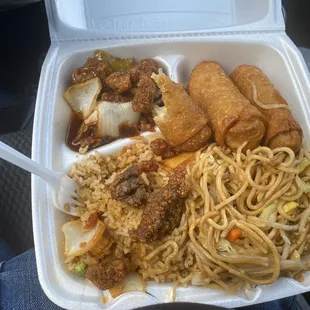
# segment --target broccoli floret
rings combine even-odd
[[[76,275],[80,277],[85,277],[85,273],[87,268],[87,264],[85,262],[81,262],[79,263],[75,266],[73,270]]]

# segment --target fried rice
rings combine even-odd
[[[162,158],[153,154],[147,141],[141,140],[124,148],[121,152],[108,156],[104,156],[97,152],[80,162],[73,165],[69,175],[81,186],[78,192],[81,201],[85,204],[86,208],[82,210],[82,213],[95,210],[101,214],[101,217],[116,245],[111,256],[121,258],[127,254],[131,254],[132,263],[142,275],[144,279],[151,279],[159,282],[166,281],[177,280],[179,271],[188,267],[193,259],[191,253],[184,262],[182,255],[185,252],[177,250],[184,242],[187,234],[187,224],[185,220],[184,214],[179,228],[174,229],[172,233],[162,239],[149,244],[142,244],[132,239],[129,234],[129,231],[137,228],[141,220],[142,210],[130,206],[111,198],[110,187],[117,176],[127,168],[142,161],[153,159],[160,163]],[[154,189],[159,189],[167,185],[169,178],[169,172],[161,166],[160,166],[157,172],[153,172],[148,174],[142,174],[142,177],[146,183],[150,183]],[[168,266],[167,264],[172,258],[175,260],[174,266]],[[179,258],[174,257],[174,251],[177,251]]]

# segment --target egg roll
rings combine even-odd
[[[211,136],[211,130],[209,126],[207,117],[203,111],[196,102],[193,101],[184,88],[182,84],[176,83],[174,82],[162,72],[157,73],[159,74],[152,73],[152,77],[161,91],[164,104],[164,107],[155,107],[153,111],[154,120],[167,142],[179,151],[196,151],[205,145],[206,145]]]
[[[271,148],[284,147],[290,147],[295,153],[299,151],[302,141],[302,130],[300,126],[293,116],[288,107],[287,103],[269,80],[267,76],[258,68],[254,66],[244,65],[238,67],[232,72],[230,77],[243,95],[256,107],[257,107],[266,118],[268,123],[266,134],[263,143]]]
[[[196,66],[191,73],[188,85],[188,91],[192,99],[199,104],[210,119],[211,128],[214,132],[215,139],[218,144],[222,146],[228,146],[231,150],[235,150],[246,141],[247,143],[243,150],[249,149],[253,149],[259,145],[266,131],[266,119],[260,111],[256,108],[244,97],[226,74],[219,64],[209,61],[203,61]]]

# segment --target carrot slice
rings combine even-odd
[[[230,230],[228,234],[227,235],[227,240],[231,241],[231,242],[235,241],[240,238],[241,234],[241,229],[237,228]]]

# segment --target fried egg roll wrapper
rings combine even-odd
[[[183,151],[190,151],[197,150],[203,146],[206,145],[211,135],[211,129],[207,126],[208,121],[207,117],[203,111],[196,102],[193,101],[182,85],[174,82],[163,73],[159,71],[159,74],[153,74],[152,77],[160,89],[162,94],[162,98],[165,105],[164,107],[157,107],[153,110],[154,120],[168,143],[173,147],[178,147]]]
[[[196,66],[192,72],[189,80],[188,91],[192,99],[198,103],[210,119],[211,127],[215,134],[215,139],[218,144],[222,146],[227,145],[231,150],[236,150],[242,143],[247,142],[245,149],[253,149],[259,145],[266,131],[266,119],[240,92],[223,70],[220,65],[215,62],[207,61],[203,61]]]
[[[302,129],[292,115],[291,111],[287,107],[287,103],[269,80],[267,76],[258,68],[254,66],[243,65],[236,68],[231,74],[231,78],[240,91],[253,105],[257,107],[266,118],[268,123],[266,134],[264,138],[264,144],[271,148],[284,147],[289,147],[295,152],[299,151],[302,141]],[[270,109],[266,109],[259,106],[255,101],[263,105],[277,105],[278,107]],[[282,104],[285,108],[280,108]],[[256,90],[256,96],[254,93]]]
[[[205,126],[204,128],[191,138],[182,144],[175,147],[174,148],[175,151],[180,152],[194,152],[205,146],[209,140],[211,135],[211,130],[209,126]]]

